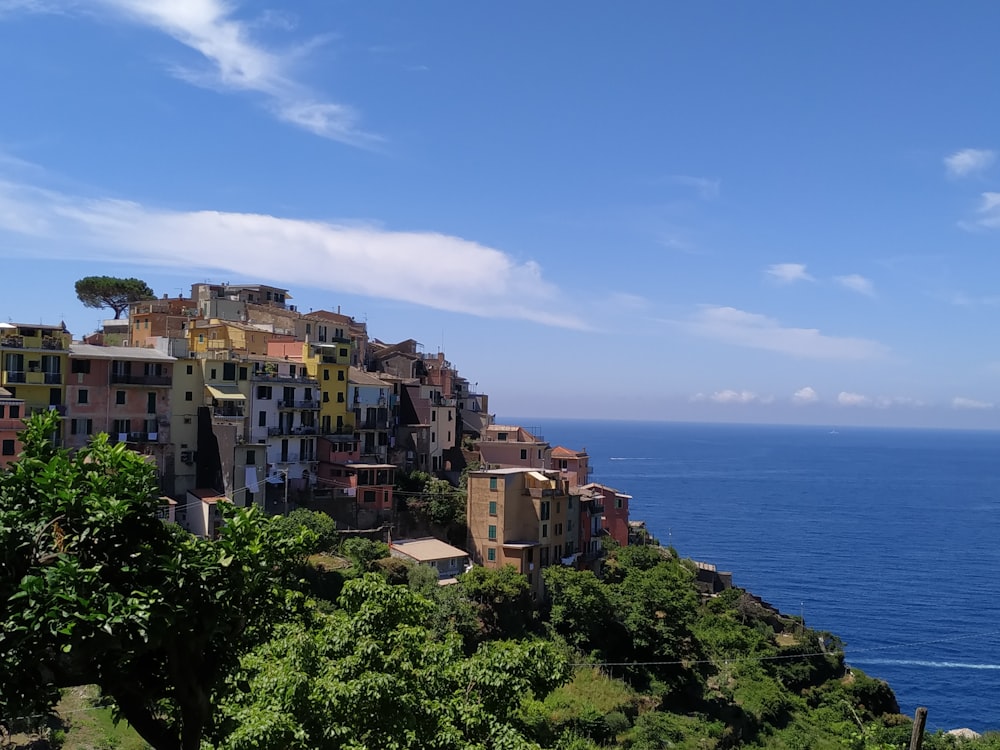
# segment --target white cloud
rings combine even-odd
[[[814,281],[815,279],[807,272],[805,264],[791,263],[782,263],[769,266],[765,273],[781,284],[789,284],[801,281]]]
[[[819,397],[816,391],[810,385],[796,390],[792,397],[792,402],[796,404],[808,404],[818,401]]]
[[[173,66],[169,72],[193,84],[218,89],[253,93],[262,96],[266,106],[278,119],[322,137],[354,145],[369,146],[377,144],[381,139],[360,129],[358,113],[350,106],[324,100],[295,78],[292,69],[305,52],[317,42],[315,38],[296,48],[285,51],[270,49],[254,39],[254,30],[263,23],[288,28],[288,20],[281,15],[267,14],[255,20],[244,20],[236,17],[237,4],[226,0],[95,0],[94,5],[102,7],[131,22],[156,29],[197,53],[208,63],[208,68],[195,70],[179,65]],[[11,7],[37,11],[50,9],[54,0],[43,2],[15,2]],[[63,0],[62,7],[83,12],[84,6]]]
[[[926,406],[926,402],[909,397],[897,396],[892,397],[886,396],[878,396],[874,401],[875,408],[886,409],[894,407],[914,408],[918,408]]]
[[[980,205],[976,211],[978,217],[973,220],[960,222],[959,226],[968,230],[973,230],[978,228],[987,229],[1000,229],[1000,193],[996,192],[982,192]]]
[[[949,177],[965,177],[988,169],[996,160],[996,152],[988,149],[963,149],[944,158],[944,164]]]
[[[882,344],[868,339],[832,336],[821,333],[818,329],[785,327],[775,319],[730,307],[704,306],[689,319],[675,324],[692,334],[718,340],[738,346],[777,352],[802,358],[819,359],[860,360],[881,358],[887,354],[887,350]]]
[[[712,200],[719,196],[721,189],[721,180],[701,177],[682,175],[672,175],[669,179],[674,183],[693,188],[703,200]]]
[[[130,201],[85,198],[0,180],[0,247],[45,257],[155,265],[159,267],[222,271],[240,276],[262,272],[274,283],[303,286],[404,301],[433,308],[495,318],[523,319],[554,326],[583,329],[588,327],[565,307],[559,290],[544,279],[538,263],[517,260],[502,251],[455,236],[425,231],[391,231],[379,227],[283,218],[271,215],[214,211],[176,211],[144,206]]]
[[[842,392],[838,394],[837,400],[840,405],[847,406],[865,406],[871,404],[871,399],[861,394],[850,392]]]
[[[954,409],[975,410],[985,410],[994,408],[994,403],[962,397],[955,397],[952,401],[952,405]]]
[[[640,310],[649,307],[650,303],[648,299],[640,295],[624,292],[612,292],[609,296],[609,301],[611,305],[621,308],[632,310]]]
[[[769,397],[762,397],[751,391],[744,390],[740,391],[728,390],[714,392],[709,398],[716,403],[729,404],[769,403],[773,400]]]
[[[846,289],[871,297],[875,296],[874,288],[871,280],[858,274],[852,274],[848,275],[835,277],[835,281]]]

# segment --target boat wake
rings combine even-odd
[[[931,668],[939,668],[985,670],[1000,670],[1000,664],[952,662],[944,661],[914,660],[870,659],[847,659],[850,664],[859,666],[872,665],[911,666]]]

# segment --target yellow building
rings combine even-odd
[[[68,376],[68,351],[72,338],[63,326],[0,323],[0,387],[6,388],[13,396],[24,401],[28,413],[49,409],[56,410],[63,414],[65,401],[65,386]]]
[[[469,472],[468,480],[467,520],[469,533],[468,547],[475,562],[489,568],[511,565],[527,577],[534,596],[542,596],[544,588],[540,570],[552,564],[559,564],[565,559],[572,563],[575,559],[575,541],[578,537],[579,501],[569,494],[568,481],[560,477],[559,472],[517,468]]]
[[[193,320],[188,329],[189,350],[192,357],[211,355],[224,352],[243,357],[268,355],[268,342],[274,338],[276,334],[239,322],[215,319],[209,320]]]
[[[303,361],[309,375],[318,381],[320,390],[320,434],[345,434],[354,432],[354,422],[353,411],[348,400],[348,371],[351,360],[351,345],[349,339],[344,338],[325,343],[303,343]]]

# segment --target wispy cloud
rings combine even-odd
[[[194,84],[215,89],[251,93],[260,96],[266,108],[278,119],[322,137],[358,146],[376,146],[382,139],[361,129],[357,111],[342,103],[329,101],[296,79],[293,69],[305,52],[317,43],[316,37],[290,50],[270,49],[253,37],[255,31],[262,22],[287,27],[289,21],[283,16],[266,15],[254,20],[237,18],[237,4],[226,0],[94,0],[93,4],[108,10],[121,19],[158,30],[199,54],[208,66],[196,69],[177,64],[169,70],[172,74]],[[31,11],[49,10],[53,2],[15,2],[13,8]],[[65,0],[60,5],[69,10],[83,10],[83,6]]]
[[[648,299],[640,295],[624,292],[612,292],[609,296],[608,300],[611,305],[621,308],[632,310],[640,310],[649,307],[650,303]]]
[[[871,399],[864,395],[852,392],[839,392],[837,399],[838,404],[845,406],[866,406],[871,404]]]
[[[973,149],[969,148],[958,151],[944,158],[944,163],[947,174],[951,177],[958,178],[970,176],[985,171],[995,162],[997,155],[995,151],[986,149]]]
[[[1000,229],[1000,192],[982,192],[980,204],[976,211],[976,218],[970,221],[965,221],[958,223],[961,227],[968,230],[983,229]]]
[[[539,265],[533,261],[519,261],[502,251],[455,236],[425,231],[390,231],[381,227],[284,218],[272,215],[214,211],[171,211],[122,200],[85,198],[0,179],[0,247],[43,257],[152,265],[157,267],[222,271],[242,276],[262,268],[274,282],[398,300],[438,309],[487,317],[529,320],[552,326],[582,329],[588,328],[568,307],[558,288],[544,279]]]
[[[873,284],[871,280],[859,274],[849,274],[851,275],[838,276],[833,279],[843,287],[852,291],[871,297],[875,297],[875,293]]]
[[[797,390],[793,395],[791,399],[794,404],[803,405],[817,402],[819,399],[817,392],[810,385]]]
[[[746,390],[737,391],[729,389],[715,392],[709,396],[710,400],[716,403],[729,404],[770,403],[774,398],[767,396],[761,396],[754,392]]]
[[[994,307],[1000,305],[1000,296],[993,295],[975,296],[971,296],[963,292],[957,292],[945,298],[948,302],[956,306],[963,307],[981,307],[979,306]]]
[[[814,277],[809,274],[806,270],[806,265],[795,263],[781,263],[771,265],[766,269],[765,273],[775,281],[782,284],[789,284],[801,281],[815,281]]]
[[[994,408],[994,403],[962,397],[955,397],[952,401],[952,407],[956,409],[969,410],[986,410]]]
[[[712,200],[719,197],[721,190],[721,180],[702,177],[683,175],[672,175],[668,178],[672,183],[692,188],[703,200]]]
[[[868,339],[825,335],[817,329],[782,326],[776,319],[730,307],[704,306],[688,320],[675,323],[690,333],[739,346],[776,352],[802,358],[817,359],[861,360],[882,358],[889,352],[882,344]]]
[[[875,407],[881,409],[886,409],[895,407],[912,408],[920,408],[926,406],[926,402],[921,400],[903,396],[877,396],[873,402]]]

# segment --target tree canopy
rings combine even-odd
[[[288,571],[301,556],[303,542],[277,533],[254,509],[227,508],[219,540],[202,540],[157,519],[156,471],[139,455],[98,435],[88,447],[72,454],[51,444],[58,417],[48,413],[31,417],[22,436],[24,452],[8,472],[0,472],[0,670],[0,716],[23,716],[47,712],[57,701],[60,688],[96,683],[122,716],[157,750],[194,750],[213,721],[212,704],[241,655],[267,637],[270,627],[289,606]]]
[[[98,308],[108,307],[115,311],[115,320],[120,319],[122,314],[132,302],[155,298],[153,290],[142,280],[135,278],[122,278],[106,276],[89,276],[79,279],[75,284],[75,289],[78,299],[87,307]]]

